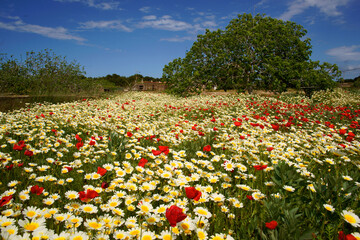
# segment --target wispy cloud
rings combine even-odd
[[[293,17],[302,13],[309,8],[312,7],[318,8],[321,12],[328,16],[335,17],[340,16],[343,14],[337,9],[341,6],[343,6],[347,5],[350,0],[292,0],[288,5],[288,9],[278,18],[285,20],[289,20]]]
[[[141,8],[138,10],[145,13],[149,13],[151,9],[149,6],[146,6]]]
[[[351,46],[343,46],[335,48],[329,49],[326,53],[326,54],[334,57],[338,60],[343,61],[360,61],[360,45],[353,45]]]
[[[89,7],[92,7],[104,10],[116,10],[120,9],[119,6],[120,3],[119,2],[110,0],[111,1],[95,0],[55,0],[53,1],[64,2],[78,2],[83,4]]]
[[[81,23],[79,24],[81,25],[80,28],[85,29],[113,29],[120,30],[128,32],[131,32],[132,30],[124,25],[123,23],[122,25],[122,21],[118,20],[112,20],[110,21],[89,21]]]
[[[30,24],[24,22],[18,17],[9,17],[11,18],[16,20],[17,21],[9,22],[0,22],[0,28],[12,31],[21,32],[25,32],[37,34],[45,37],[62,40],[74,40],[79,42],[83,42],[87,40],[83,38],[72,34],[66,28],[62,27],[56,27],[56,28]]]
[[[155,18],[153,17],[149,19],[149,17],[147,17],[143,18],[143,21],[139,22],[138,25],[139,28],[150,28],[163,30],[174,31],[185,31],[191,29],[193,26],[187,22],[175,20],[170,16],[166,15],[159,18]]]
[[[183,37],[177,36],[170,38],[163,38],[159,40],[161,41],[176,42],[192,41],[196,40],[196,37],[190,36],[185,36]]]
[[[154,20],[158,18],[154,15],[147,15],[149,16],[145,16],[144,15],[143,20]]]
[[[349,71],[360,70],[360,64],[356,64],[358,65],[349,65],[345,67],[343,71],[346,71],[344,72]]]

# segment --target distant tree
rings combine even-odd
[[[81,66],[76,61],[68,62],[65,57],[59,56],[47,49],[38,53],[34,52],[27,52],[25,61],[20,61],[12,57],[8,58],[5,53],[0,60],[0,75],[1,91],[6,92],[10,92],[18,94],[28,94],[26,93],[37,94],[68,93],[76,93],[82,91],[91,91],[97,88],[92,81],[88,81],[85,76],[85,72]]]
[[[360,88],[360,76],[359,76],[355,78],[354,79],[353,87],[358,88]]]
[[[330,89],[337,85],[335,81],[339,79],[341,75],[341,72],[336,64],[332,64],[325,62],[322,64],[319,63],[319,61],[310,61],[306,63],[305,68],[302,72],[301,77],[295,83],[297,89],[302,88],[306,95],[310,98],[315,91],[322,90]]]
[[[26,94],[30,93],[28,73],[27,69],[15,59],[11,55],[9,59],[6,54],[2,54],[0,61],[0,90],[1,92],[21,94]]]

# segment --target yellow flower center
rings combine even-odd
[[[92,207],[84,207],[84,211],[87,212],[91,212],[92,211]]]
[[[163,238],[163,240],[171,240],[171,235],[165,235]]]
[[[99,223],[95,222],[91,222],[90,221],[89,226],[95,229],[97,229],[101,228],[102,225]]]
[[[148,235],[146,235],[142,237],[142,240],[152,240],[152,237]]]
[[[36,212],[34,211],[29,211],[27,214],[28,217],[34,217],[36,214]]]
[[[35,230],[40,226],[39,223],[35,222],[29,222],[31,223],[27,223],[24,227],[25,229],[29,231],[33,231]]]
[[[147,206],[143,205],[142,204],[141,209],[143,212],[148,212],[149,210],[149,208]]]
[[[198,232],[198,234],[197,234],[199,239],[205,239],[206,236],[205,236],[204,232],[200,232],[202,231]]]
[[[139,234],[141,232],[138,230],[134,230],[130,232],[130,235],[135,236]]]
[[[83,240],[83,237],[81,236],[76,236],[72,239],[75,240]]]
[[[65,218],[62,216],[58,216],[57,215],[56,220],[61,221],[63,221]]]
[[[27,197],[26,195],[20,195],[20,199],[24,200],[28,198]]]
[[[198,213],[202,215],[207,215],[207,211],[203,210],[204,209],[200,209],[199,208]]]
[[[218,236],[215,237],[211,239],[214,240],[222,240],[224,239]]]
[[[0,225],[3,227],[6,227],[12,224],[13,223],[9,221],[8,222],[4,222]]]
[[[344,217],[348,222],[354,224],[352,223],[356,223],[356,219],[352,216],[347,214],[348,215],[344,215]]]
[[[165,207],[160,207],[157,212],[160,213],[164,213],[166,209]]]
[[[116,236],[117,239],[123,239],[124,238],[124,234],[120,233],[119,232]]]
[[[184,230],[188,230],[189,229],[189,225],[185,223],[182,223],[181,226]]]
[[[71,199],[74,199],[78,197],[74,194],[70,194],[68,197]]]

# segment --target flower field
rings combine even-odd
[[[174,239],[360,239],[360,96],[338,90],[334,92],[318,93],[310,100],[302,96],[284,95],[277,97],[268,97],[253,95],[224,95],[218,96],[204,95],[187,98],[178,98],[158,93],[130,93],[107,99],[87,100],[53,105],[47,104],[36,104],[28,108],[0,114],[0,157],[1,161],[0,194],[0,226],[2,239],[54,239],[58,240],[113,239],[169,240]]]

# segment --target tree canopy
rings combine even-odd
[[[251,93],[255,89],[265,89],[281,93],[290,87],[301,89],[311,89],[309,96],[314,89],[324,89],[332,87],[333,81],[341,75],[337,66],[326,63],[321,64],[310,59],[312,46],[309,38],[305,38],[307,32],[302,26],[290,21],[285,21],[258,14],[254,17],[250,14],[243,14],[232,20],[224,30],[218,30],[214,31],[206,30],[205,34],[199,35],[191,48],[186,54],[184,58],[177,58],[163,68],[163,79],[168,85],[171,92],[181,95],[186,95],[199,92],[205,89],[213,88],[226,90],[234,89]]]

